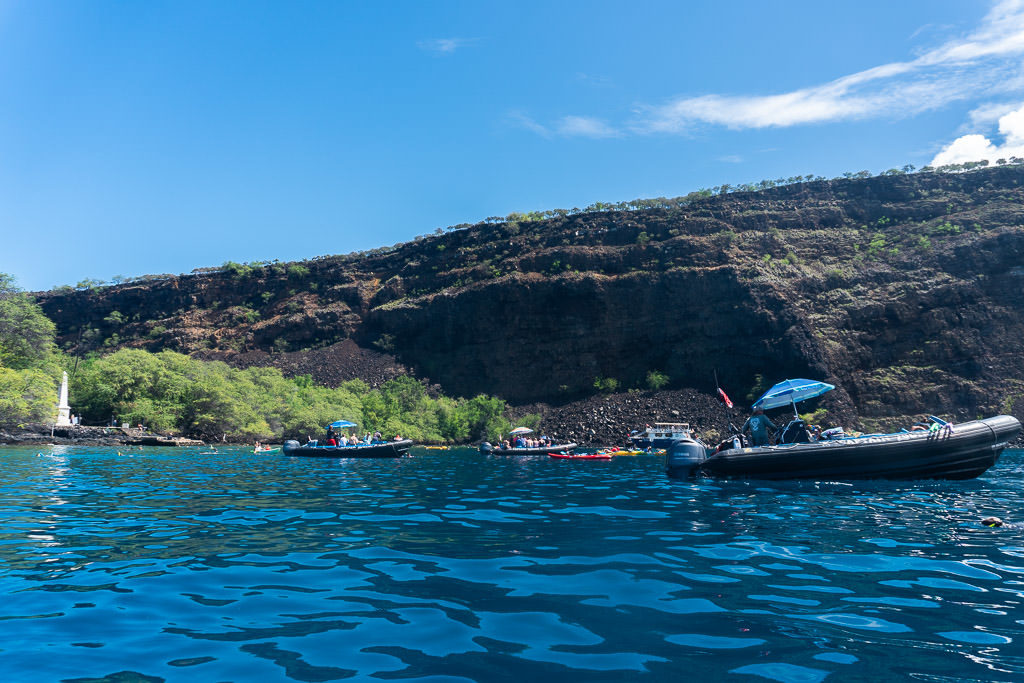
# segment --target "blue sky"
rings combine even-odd
[[[947,0],[609,2],[347,2],[0,0],[0,268],[27,290],[150,273],[178,273],[227,261],[292,260],[395,244],[442,227],[508,213],[686,193],[696,188],[812,173],[823,175],[1024,153],[1024,3]]]

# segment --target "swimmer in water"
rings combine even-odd
[[[981,525],[992,528],[1017,529],[1024,528],[1024,523],[1016,522],[1004,522],[1001,518],[993,516],[986,517],[981,520]]]

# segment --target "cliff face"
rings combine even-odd
[[[681,209],[579,214],[538,222],[483,224],[418,240],[386,252],[169,278],[90,291],[44,293],[39,302],[58,326],[61,343],[76,351],[123,346],[178,350],[241,364],[273,364],[332,383],[360,375],[375,383],[407,368],[458,396],[489,392],[515,403],[564,402],[593,393],[595,380],[615,379],[622,389],[642,386],[651,370],[668,375],[672,387],[713,388],[712,371],[740,403],[748,393],[787,377],[820,378],[840,386],[824,403],[832,411],[871,427],[920,413],[944,413],[963,419],[996,412],[1022,413],[1024,386],[1024,169],[1004,167],[962,174],[922,174],[800,184],[759,192],[712,196]]]

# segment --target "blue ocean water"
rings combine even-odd
[[[997,466],[978,480],[963,482],[858,483],[669,481],[659,456],[619,457],[609,461],[563,461],[546,458],[483,457],[470,450],[427,451],[399,460],[320,460],[229,450],[218,455],[199,455],[197,450],[50,447],[0,448],[0,681],[303,681],[412,679],[424,681],[559,681],[710,680],[812,682],[828,680],[1017,681],[1024,679],[1024,525],[991,530],[978,523],[987,514],[1024,522],[1024,451],[1007,451]]]

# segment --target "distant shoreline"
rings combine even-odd
[[[204,441],[199,440],[155,434],[139,428],[121,427],[102,427],[75,425],[61,426],[38,423],[20,425],[14,428],[0,428],[0,445],[57,445],[166,446],[177,447],[206,445]]]

